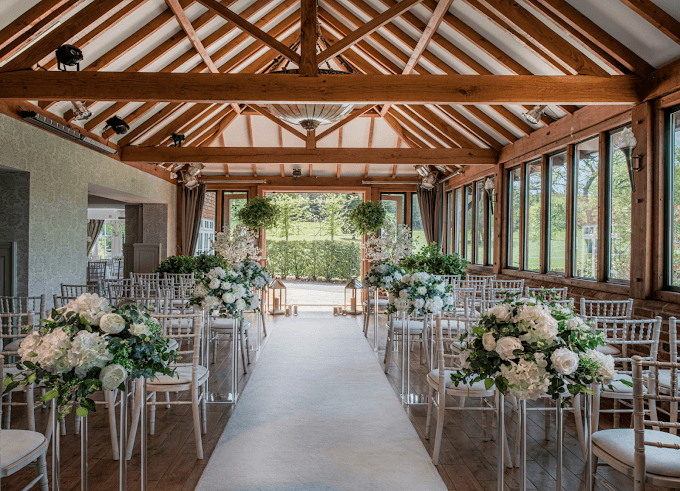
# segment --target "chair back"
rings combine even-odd
[[[678,379],[680,363],[674,362],[660,362],[653,360],[646,360],[637,355],[632,357],[633,405],[634,451],[634,481],[636,490],[644,490],[647,479],[645,464],[645,446],[654,446],[659,453],[663,449],[674,450],[674,452],[668,452],[670,458],[680,450],[680,446],[676,441],[665,443],[658,437],[652,437],[653,442],[645,441],[651,436],[646,430],[647,428],[658,431],[669,430],[675,434],[680,428],[680,423],[676,422],[655,421],[650,418],[654,416],[653,411],[647,411],[645,402],[649,401],[647,406],[652,407],[657,404],[668,403],[677,408],[680,398]],[[670,390],[665,389],[665,395],[660,392],[658,382],[658,373],[660,368],[670,371]],[[668,487],[672,483],[677,484],[677,477],[668,476]],[[655,478],[660,486],[664,486],[663,477],[655,474]],[[647,374],[650,382],[645,380]],[[646,415],[651,417],[645,420]]]
[[[568,296],[568,287],[560,288],[550,288],[540,287],[534,288],[527,286],[525,289],[525,294],[529,296],[533,294],[542,298],[547,301],[550,300],[567,300]]]
[[[61,283],[61,295],[67,297],[77,297],[83,294],[88,293],[100,295],[100,288],[98,284],[74,285],[68,285]]]
[[[461,275],[434,275],[436,278],[444,282],[447,286],[458,287],[460,286],[461,280]]]
[[[593,332],[600,330],[604,333],[607,344],[621,345],[621,353],[619,357],[615,357],[615,362],[619,373],[631,374],[630,367],[633,355],[641,356],[641,359],[648,361],[657,361],[659,338],[662,325],[661,316],[653,319],[637,319],[633,320],[623,319],[608,319],[598,318],[593,324]]]
[[[160,276],[159,273],[137,273],[131,272],[130,274],[130,278],[132,279],[134,283],[140,283],[141,281],[148,280],[158,280]]]
[[[632,319],[633,299],[623,300],[594,300],[581,298],[580,305],[580,315],[585,319],[595,319],[599,318],[606,319]]]
[[[112,259],[108,264],[109,271],[107,276],[111,279],[123,279],[123,259]]]
[[[548,300],[544,300],[544,303],[549,305],[553,307],[565,307],[573,310],[574,308],[574,298],[568,298],[570,299]]]
[[[40,317],[36,320],[45,318],[46,314],[46,307],[45,294],[38,296],[0,296],[0,313],[12,313],[25,314],[31,312]]]
[[[0,313],[0,354],[4,356],[18,357],[18,351],[20,342],[32,332],[36,328],[35,324],[34,313],[30,311],[24,314],[14,313]]]
[[[76,300],[77,296],[60,296],[54,295],[53,298],[53,304],[55,309],[57,309],[61,308],[65,306],[70,302]]]
[[[183,274],[177,273],[164,273],[163,276],[164,279],[172,279],[176,285],[182,282],[193,285],[196,280],[195,275],[192,271],[192,273]]]
[[[462,288],[472,289],[476,289],[478,295],[485,289],[490,287],[490,280],[488,280],[484,277],[470,278],[470,274],[466,279],[462,280],[460,284]]]
[[[498,280],[494,279],[490,282],[491,286],[487,291],[490,300],[495,303],[506,299],[513,296],[520,295],[524,292],[524,280]]]
[[[149,296],[145,297],[129,297],[121,300],[117,305],[117,308],[127,304],[134,304],[140,307],[145,307],[155,318],[157,314],[159,315],[165,315],[170,313],[170,307],[171,303],[168,297]]]
[[[87,272],[87,281],[98,282],[102,282],[106,278],[106,274],[107,264],[105,260],[100,261],[88,261]]]
[[[200,365],[207,368],[207,357],[204,351],[204,317],[202,312],[198,312],[187,314],[154,314],[153,317],[158,320],[164,333],[169,337],[176,340],[179,346],[177,351],[178,355],[177,362],[171,365],[176,367],[183,366],[192,366],[196,368]],[[194,376],[196,372],[194,369]]]
[[[128,298],[140,297],[145,298],[151,296],[150,291],[150,287],[145,285],[135,284],[132,279],[123,279],[111,282],[108,285],[109,300],[114,305],[118,304],[121,301]]]

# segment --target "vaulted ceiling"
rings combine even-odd
[[[631,74],[642,78],[680,57],[680,3],[676,0],[439,0],[318,0],[317,11],[321,32],[334,50],[340,51],[359,73],[378,75],[520,75],[613,77]],[[77,45],[85,55],[80,67],[83,72],[230,73],[260,73],[282,52],[299,38],[301,29],[301,1],[288,0],[3,0],[0,4],[0,71],[58,70],[54,50],[64,43]],[[533,106],[516,104],[453,104],[357,103],[350,116],[330,128],[322,126],[312,136],[300,127],[283,124],[262,105],[238,102],[85,101],[93,116],[84,122],[75,121],[71,101],[33,101],[33,104],[84,132],[100,136],[123,149],[127,147],[168,147],[171,133],[186,134],[185,147],[248,147],[268,149],[394,149],[398,148],[490,150],[489,154],[579,109],[579,104],[550,104],[538,126],[527,123],[521,115]],[[403,177],[416,176],[412,163],[366,160],[350,152],[336,165],[306,163],[288,151],[278,162],[272,157],[255,164],[256,157],[228,162],[208,161],[202,175],[243,176],[291,175],[294,166],[302,167],[305,174],[323,176]],[[106,120],[117,114],[130,125],[130,131],[121,137],[106,127]],[[458,166],[453,160],[445,173],[453,173]]]

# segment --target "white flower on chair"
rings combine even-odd
[[[556,371],[564,375],[569,375],[576,371],[579,365],[579,355],[567,348],[559,348],[551,354],[551,361]]]
[[[103,390],[112,390],[119,386],[128,376],[128,371],[121,365],[117,364],[113,364],[105,367],[101,370],[99,379],[102,381],[102,386]]]
[[[117,334],[123,331],[125,327],[125,321],[120,315],[112,313],[103,315],[100,321],[100,329],[104,332],[110,334]]]
[[[506,360],[510,360],[515,359],[519,356],[513,353],[516,350],[523,350],[523,346],[521,340],[515,337],[508,336],[506,337],[502,337],[497,341],[495,349],[501,359]]]
[[[496,348],[497,343],[493,333],[492,332],[488,332],[483,334],[482,340],[484,348],[488,351],[494,351]]]

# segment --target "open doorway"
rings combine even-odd
[[[352,276],[361,278],[361,251],[362,235],[355,230],[348,217],[349,211],[362,202],[362,193],[341,192],[325,193],[273,192],[267,194],[275,199],[281,211],[276,227],[267,231],[265,245],[268,269],[276,276],[281,277],[287,289],[288,303],[302,310],[328,311],[344,305],[345,286]]]

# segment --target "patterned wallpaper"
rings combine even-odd
[[[30,174],[26,172],[8,171],[0,170],[0,242],[17,242],[17,294],[24,296],[28,294],[28,256],[29,232],[27,224],[29,219]]]
[[[58,293],[60,283],[83,284],[86,278],[86,244],[88,183],[103,186],[142,197],[157,203],[166,203],[168,216],[167,250],[175,250],[176,238],[176,189],[174,185],[84,147],[25,123],[0,114],[0,166],[30,172],[30,203],[28,276],[29,294],[34,295],[44,293],[51,299],[52,295]]]

